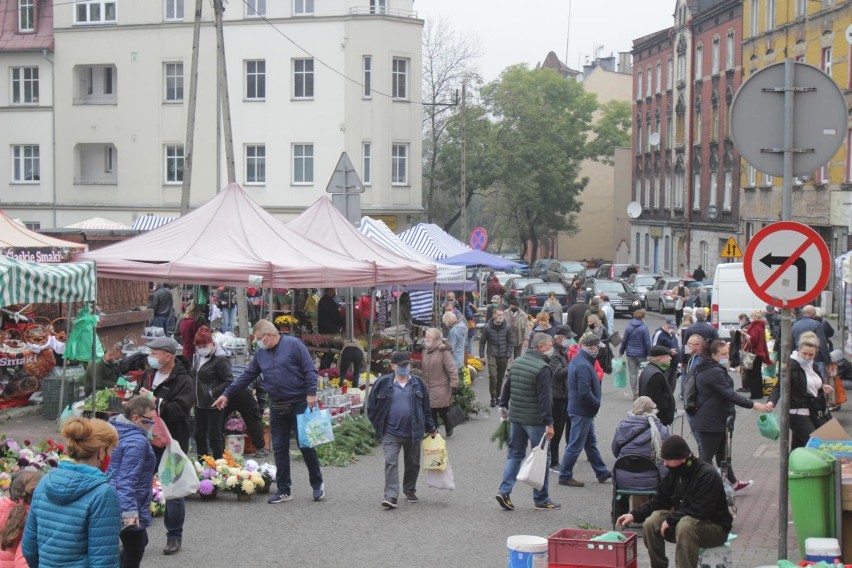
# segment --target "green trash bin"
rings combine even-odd
[[[811,448],[797,448],[789,455],[789,497],[792,505],[793,519],[801,557],[806,557],[805,540],[810,537],[835,538],[835,516],[836,512],[835,493],[835,457],[824,451]]]

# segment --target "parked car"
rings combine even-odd
[[[639,296],[643,308],[647,306],[646,299],[647,290],[651,288],[658,279],[663,276],[660,274],[632,274],[626,281],[632,286],[634,290]]]
[[[684,279],[672,277],[665,278],[660,278],[646,293],[646,303],[649,309],[654,309],[661,313],[668,311],[674,311],[675,308],[676,296],[672,294],[674,289],[682,279],[688,285],[693,279]]]
[[[582,274],[586,267],[584,263],[576,261],[555,261],[547,268],[547,276],[545,280],[553,283],[557,282],[561,283],[566,287],[570,286],[572,282],[577,276]]]
[[[642,305],[639,295],[633,290],[631,286],[622,280],[602,279],[593,278],[586,281],[585,288],[588,293],[590,298],[602,294],[606,294],[614,311],[616,316],[620,314],[632,315],[635,310],[639,309]]]
[[[536,260],[532,265],[529,275],[531,277],[541,278],[542,280],[546,280],[548,267],[558,259],[550,258],[542,258]]]
[[[624,264],[602,263],[595,273],[595,278],[608,279],[628,278],[632,274],[638,273],[639,269],[637,265],[629,264]]]
[[[597,267],[592,267],[594,268],[588,268],[584,269],[582,275],[584,279],[589,278],[594,278],[596,273],[598,269]]]
[[[520,277],[513,277],[508,280],[505,286],[506,291],[504,298],[506,304],[511,297],[519,298],[527,285],[545,283],[542,279],[538,278]]]
[[[562,306],[564,312],[567,306],[567,295],[565,287],[560,283],[545,283],[529,284],[525,287],[519,297],[519,304],[526,312],[529,315],[535,316],[539,313],[547,300],[550,292],[555,292],[558,300]]]

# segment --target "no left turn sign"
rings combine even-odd
[[[753,292],[764,302],[780,308],[791,308],[804,306],[816,298],[828,282],[831,264],[829,251],[822,237],[808,226],[795,222],[783,221],[768,225],[753,236],[746,249],[744,260],[744,270],[746,279]]]

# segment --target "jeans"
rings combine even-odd
[[[199,458],[205,455],[210,455],[215,459],[221,459],[224,449],[223,428],[224,412],[213,408],[201,408],[195,407],[195,421],[194,436],[196,443],[197,454]]]
[[[467,353],[473,353],[472,345],[473,341],[474,335],[470,333],[469,332],[466,338],[465,349],[466,354]]]
[[[594,417],[578,416],[570,416],[571,426],[570,434],[563,458],[559,476],[560,481],[568,480],[573,478],[573,469],[580,454],[584,450],[596,476],[599,480],[610,474],[598,449],[594,426]]]
[[[262,414],[257,399],[251,391],[247,389],[243,389],[233,395],[229,400],[224,413],[223,418],[229,416],[234,411],[239,412],[246,425],[246,429],[256,449],[259,450],[265,448],[265,441],[262,422]]]
[[[401,438],[385,434],[382,439],[382,447],[385,460],[385,480],[384,497],[397,499],[399,495],[399,456],[400,450],[404,450],[403,492],[407,494],[416,492],[416,483],[419,475],[421,451],[421,443],[410,438]]]
[[[550,443],[550,463],[551,467],[559,467],[560,462],[559,457],[559,446],[562,439],[563,430],[565,434],[566,445],[569,437],[571,426],[570,420],[567,419],[567,408],[568,398],[552,398],[552,411],[554,435]]]
[[[294,402],[289,412],[276,411],[272,406],[270,413],[270,426],[272,446],[274,452],[275,464],[277,469],[275,482],[279,493],[289,494],[291,490],[290,455],[289,450],[291,433],[296,432],[296,416],[305,412],[308,402],[304,401]],[[303,448],[299,447],[308,470],[310,484],[313,489],[320,489],[323,483],[318,456],[315,448]]]
[[[167,537],[171,537],[182,538],[182,535],[186,509],[185,504],[185,498],[166,500],[164,519],[164,525],[167,530]]]
[[[545,432],[545,425],[530,425],[514,423],[510,423],[510,428],[508,454],[504,467],[502,481],[498,490],[500,494],[510,494],[515,484],[518,473],[526,454],[527,447],[534,447],[539,444]],[[547,504],[550,500],[548,495],[549,477],[549,468],[545,473],[544,487],[540,490],[533,489],[534,504],[541,505]]]
[[[352,369],[352,387],[358,387],[361,372],[365,369],[365,355],[361,349],[356,347],[346,347],[341,352],[338,362],[338,367],[341,383],[347,378],[347,374],[351,366]]]
[[[137,530],[129,529],[121,532],[120,537],[122,548],[120,555],[120,564],[121,568],[138,568],[141,564],[145,549],[148,543],[147,529],[143,529]]]
[[[698,565],[699,549],[720,546],[727,540],[728,532],[720,525],[711,521],[701,520],[688,516],[683,516],[674,527],[667,530],[665,539],[660,533],[661,526],[668,516],[670,512],[662,510],[653,512],[643,523],[643,529],[645,545],[648,551],[652,568],[668,568],[669,562],[665,552],[665,541],[676,543],[675,554],[675,567],[693,567]]]
[[[640,371],[640,364],[647,361],[647,357],[635,357],[627,356],[627,363],[629,382],[634,398],[638,393],[638,378]]]
[[[221,330],[223,333],[229,331],[234,333],[234,326],[236,322],[237,308],[236,306],[229,307],[231,308],[225,307],[221,308],[223,320],[222,321]]]
[[[494,357],[489,355],[488,358],[489,385],[492,398],[498,399],[501,396],[503,380],[505,376],[508,361],[508,357]]]
[[[152,318],[151,325],[153,327],[159,327],[163,329],[166,336],[170,336],[173,331],[169,329],[169,324],[170,316],[155,316]]]

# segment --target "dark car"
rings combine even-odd
[[[555,261],[547,268],[547,276],[545,280],[552,283],[561,282],[567,288],[573,281],[577,277],[582,275],[586,267],[584,263],[577,261]]]
[[[555,292],[558,300],[562,306],[564,312],[567,305],[567,294],[564,286],[560,283],[539,283],[537,284],[530,284],[525,287],[519,297],[519,303],[521,307],[529,315],[535,316],[540,312],[547,300],[550,292]]]
[[[529,277],[541,278],[542,280],[546,280],[548,267],[558,259],[548,258],[542,258],[536,260],[532,265],[529,272]]]
[[[638,266],[631,264],[623,264],[603,263],[596,272],[595,277],[601,279],[608,279],[629,278],[631,275],[639,272]]]
[[[632,315],[634,311],[641,307],[641,301],[639,295],[634,291],[630,285],[620,280],[602,279],[587,279],[585,290],[592,296],[597,296],[604,294],[607,296],[616,316],[620,314]]]
[[[513,277],[508,280],[505,285],[506,291],[504,298],[507,302],[511,297],[518,298],[520,297],[525,287],[531,284],[539,284],[544,282],[541,278]]]

